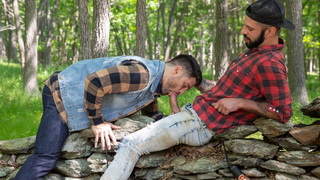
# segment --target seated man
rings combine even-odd
[[[101,178],[103,180],[126,180],[130,175],[138,159],[141,155],[156,151],[160,151],[171,147],[178,144],[185,144],[193,146],[200,146],[208,143],[215,134],[221,133],[230,128],[245,124],[251,124],[256,119],[261,116],[271,118],[284,123],[288,121],[292,115],[291,101],[291,96],[286,78],[287,70],[281,50],[284,46],[283,42],[278,36],[280,27],[293,29],[294,25],[284,18],[285,10],[283,5],[277,0],[258,0],[249,6],[246,11],[246,16],[244,19],[244,25],[241,32],[244,36],[244,41],[249,49],[242,53],[238,58],[231,61],[227,70],[215,86],[207,80],[203,81],[199,88],[205,93],[196,97],[192,105],[188,104],[184,106],[181,112],[169,116],[140,130],[126,136],[122,141],[118,148],[116,156],[104,174]]]
[[[167,63],[157,60],[147,60],[143,58],[135,56],[127,56],[103,58],[79,61],[59,73],[55,73],[45,82],[45,86],[43,92],[43,101],[44,111],[38,131],[35,144],[35,153],[27,159],[14,179],[31,180],[40,179],[52,170],[60,156],[62,147],[70,132],[81,130],[91,127],[95,135],[95,148],[100,140],[102,149],[111,148],[111,143],[117,143],[112,130],[121,128],[114,125],[110,122],[134,113],[142,109],[149,116],[157,120],[163,117],[162,113],[159,110],[156,98],[162,95],[166,95],[173,94],[175,98],[171,100],[176,102],[176,96],[183,93],[192,87],[201,83],[202,79],[201,71],[198,63],[191,55],[178,55]]]

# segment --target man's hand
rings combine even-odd
[[[107,145],[107,149],[110,150],[111,148],[111,142],[112,141],[113,144],[117,144],[117,142],[113,132],[112,129],[120,129],[121,127],[114,125],[113,124],[108,122],[104,122],[104,123],[97,125],[92,125],[91,129],[95,135],[95,147],[96,149],[100,138],[101,140],[101,144],[102,150],[105,150],[105,145]],[[110,142],[110,138],[111,140]]]
[[[223,98],[225,99],[221,99],[217,102],[212,104],[213,107],[219,111],[217,112],[223,113],[221,114],[227,115],[232,112],[237,111],[239,109],[240,109],[242,102],[243,99],[237,98]]]

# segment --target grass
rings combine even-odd
[[[20,68],[19,64],[5,63],[0,61],[0,103],[0,140],[14,139],[31,136],[36,134],[39,123],[42,113],[42,107],[41,96],[29,97],[23,92]],[[317,75],[309,75],[308,77],[307,84],[308,94],[310,102],[319,96],[318,92],[320,92],[320,82]],[[316,120],[303,115],[300,109],[300,105],[294,101],[293,107],[294,109],[294,116],[290,119],[296,124],[302,123],[305,124],[310,124]],[[180,108],[188,102],[192,103],[195,97],[201,93],[194,88],[191,89],[178,99]],[[50,76],[55,70],[53,66],[52,69],[46,70],[39,68],[38,77],[38,83],[40,88],[42,88],[44,80]],[[168,96],[164,96],[159,99],[160,108],[166,115],[171,113]],[[211,79],[208,71],[203,74],[205,78]]]

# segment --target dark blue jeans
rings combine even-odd
[[[19,171],[16,176],[14,180],[36,180],[41,179],[51,171],[54,167],[56,163],[60,156],[63,145],[69,134],[68,128],[66,124],[62,122],[59,116],[51,93],[49,87],[45,86],[42,93],[43,110],[43,114],[41,120],[38,130],[35,143],[35,153],[28,158]]]

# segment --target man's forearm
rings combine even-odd
[[[242,105],[241,109],[242,109],[249,112],[265,117],[273,119],[278,120],[280,119],[279,115],[275,112],[273,112],[268,110],[269,106],[269,103],[265,102],[257,102],[250,100],[244,99]]]

